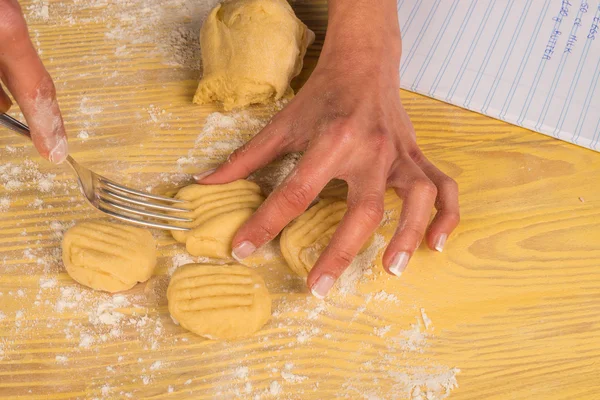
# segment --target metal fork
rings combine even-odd
[[[89,204],[100,211],[113,217],[131,223],[161,229],[187,231],[187,228],[155,221],[192,222],[191,219],[158,212],[151,210],[157,210],[174,213],[191,211],[187,209],[175,207],[167,204],[185,203],[185,201],[143,192],[126,187],[93,172],[77,163],[72,157],[68,156],[66,160],[77,176],[80,189]],[[31,140],[30,131],[26,125],[6,114],[0,112],[0,124],[26,137]]]

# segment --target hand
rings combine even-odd
[[[318,64],[310,78],[292,101],[254,138],[236,151],[214,172],[197,178],[201,184],[220,184],[243,178],[281,155],[291,152],[304,151],[304,155],[294,170],[240,229],[233,240],[234,257],[244,258],[275,237],[292,220],[305,211],[324,186],[334,177],[348,182],[348,210],[330,242],[309,274],[307,283],[315,297],[324,297],[380,223],[383,215],[383,198],[386,187],[392,187],[404,201],[398,229],[384,253],[383,264],[389,273],[399,276],[406,267],[411,256],[425,236],[428,247],[441,251],[447,238],[459,222],[458,190],[456,183],[428,161],[417,145],[414,129],[400,101],[398,70],[400,51],[398,44],[365,39],[345,42],[346,33],[337,36],[338,30],[330,24],[327,38]],[[438,212],[429,225],[431,210],[435,206]]]
[[[39,153],[45,158],[57,164],[65,160],[68,154],[68,146],[62,118],[56,97],[54,85],[50,76],[44,67],[31,42],[23,15],[20,7],[16,0],[0,0],[0,79],[13,96],[19,105],[30,128],[33,142]],[[0,112],[7,112],[13,103],[0,84]]]

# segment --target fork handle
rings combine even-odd
[[[4,113],[0,113],[0,125],[4,126],[14,131],[31,140],[30,130],[29,130],[28,126],[8,115]]]

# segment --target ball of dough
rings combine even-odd
[[[271,313],[271,299],[262,277],[251,269],[241,265],[215,265],[187,264],[176,270],[171,279],[167,292],[168,306],[171,316],[186,329],[201,336],[211,339],[232,339],[250,336],[261,328],[269,320]]]
[[[281,234],[280,243],[281,252],[289,267],[301,277],[306,277],[331,239],[347,209],[346,201],[333,198],[322,199],[287,226]],[[359,252],[363,252],[372,243],[373,237],[371,237]]]
[[[172,231],[172,235],[178,242],[185,243],[187,251],[194,256],[201,256],[213,258],[231,259],[231,243],[236,232],[242,225],[254,212],[264,200],[259,186],[251,181],[239,180],[227,184],[219,185],[190,185],[180,189],[175,198],[189,201],[182,206],[191,210],[187,213],[178,213],[177,215],[190,218],[193,222],[181,225],[185,227],[193,228],[189,231]]]
[[[314,40],[314,35],[295,15],[289,4],[284,0],[232,0],[216,6],[211,12],[201,29],[200,40],[204,73],[194,97],[194,103],[203,104],[220,100],[226,110],[258,103],[263,104],[293,94],[290,84],[291,79],[300,73],[307,46]]]
[[[90,221],[78,224],[69,229],[65,234],[62,243],[62,257],[67,272],[74,280],[83,285],[98,290],[113,292],[128,290],[138,283],[148,280],[152,275],[157,259],[156,243],[151,233],[144,229],[101,221]]]

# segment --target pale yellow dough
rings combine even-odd
[[[101,221],[80,223],[71,228],[65,233],[62,244],[62,258],[68,274],[76,281],[85,286],[98,290],[113,292],[128,290],[138,283],[148,280],[152,275],[157,260],[156,241],[148,230]]]
[[[334,197],[322,199],[286,227],[281,234],[280,243],[281,252],[289,267],[301,277],[306,277],[331,239],[347,209],[346,201]],[[372,243],[372,236],[360,251],[361,253]]]
[[[289,267],[301,277],[306,277],[328,244],[347,210],[346,200],[348,192],[347,184],[343,181],[335,180],[327,185],[319,195],[320,200],[313,206],[287,226],[281,234],[280,243],[281,252]],[[398,214],[401,207],[401,202],[393,189],[388,189],[384,196],[384,208],[390,217]],[[366,250],[372,244],[373,236],[362,247],[359,254]]]
[[[193,219],[192,223],[182,224],[182,226],[192,228],[190,231],[172,231],[172,235],[178,242],[185,243],[187,251],[192,255],[223,259],[231,259],[231,243],[236,232],[241,226],[254,212],[264,200],[259,186],[252,182],[244,180],[239,180],[227,184],[219,185],[190,185],[180,189],[175,198],[189,201],[183,207],[190,209],[189,213],[178,213],[177,215]]]
[[[284,0],[232,0],[216,6],[211,12],[201,29],[200,40],[204,73],[194,97],[194,103],[203,104],[215,101],[222,102],[225,110],[258,103],[263,104],[293,94],[290,84],[291,79],[300,73],[307,47],[314,39],[314,34],[295,15],[289,4]]]
[[[186,329],[198,335],[211,339],[235,339],[249,336],[264,326],[271,316],[271,300],[270,295],[261,276],[249,268],[241,265],[215,265],[187,264],[176,270],[171,279],[167,292],[168,306],[171,316]]]

